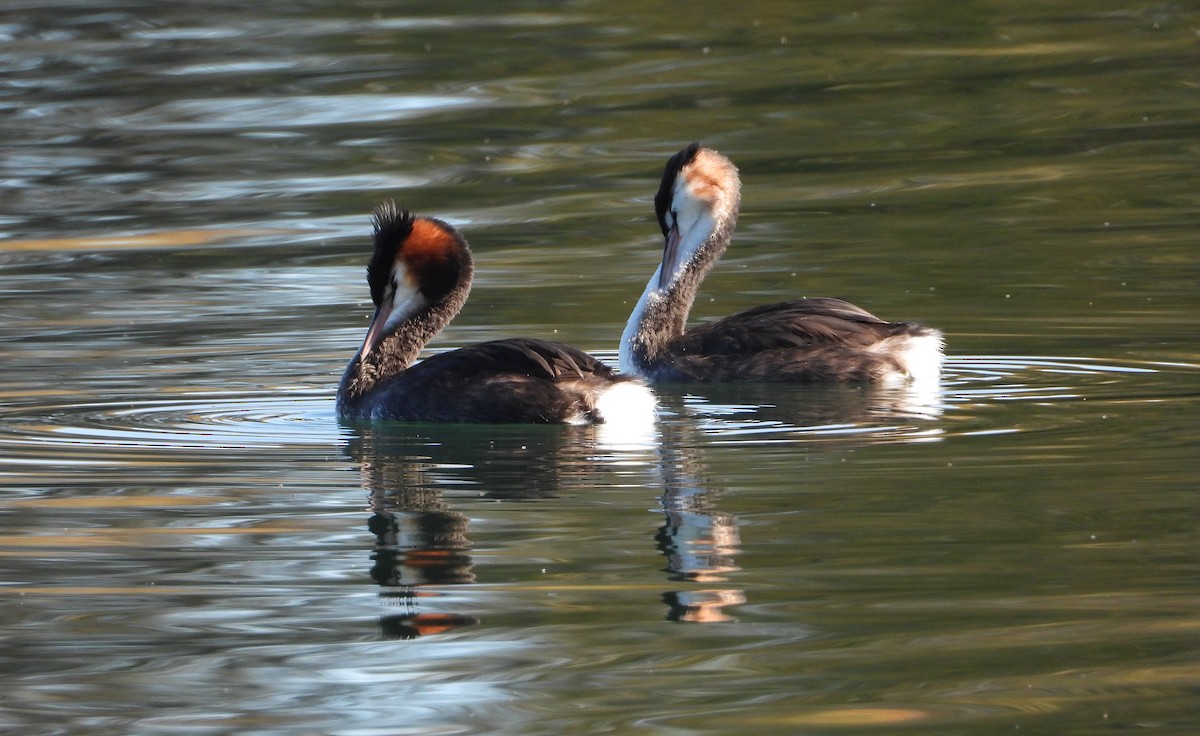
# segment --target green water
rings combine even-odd
[[[1197,598],[1200,256],[1199,13],[1186,4],[919,2],[568,3],[16,2],[0,9],[0,730],[29,734],[730,734],[1194,734],[1200,727]],[[950,361],[938,392],[852,387],[720,387],[662,392],[659,425],[643,437],[588,429],[338,425],[332,413],[335,381],[366,330],[370,209],[384,197],[456,224],[476,251],[477,280],[469,305],[431,349],[520,334],[565,340],[613,361],[622,327],[661,250],[651,202],[665,158],[693,139],[731,156],[744,179],[742,215],[732,248],[701,289],[693,321],[795,296],[841,296],[889,319],[913,319],[945,330]]]

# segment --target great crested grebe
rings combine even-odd
[[[422,348],[454,318],[466,301],[472,281],[473,261],[466,239],[447,223],[429,217],[415,217],[388,201],[374,211],[374,254],[367,267],[367,279],[376,309],[361,348],[347,366],[337,391],[337,415],[344,419],[386,419],[433,422],[585,424],[619,420],[632,412],[639,420],[653,417],[654,397],[638,378],[617,375],[610,367],[586,353],[566,345],[530,338],[505,339],[482,343],[434,355],[413,366]]]
[[[835,298],[808,298],[755,307],[684,331],[699,284],[728,246],[736,224],[740,202],[740,179],[732,161],[711,149],[693,143],[669,158],[655,200],[656,215],[666,240],[662,260],[633,311],[620,341],[620,370],[657,382],[714,382],[759,381],[792,382],[893,380],[908,377],[921,382],[936,381],[943,361],[941,332],[912,323],[888,323],[849,303]]]

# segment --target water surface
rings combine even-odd
[[[542,4],[58,2],[7,2],[0,24],[0,588],[0,727],[24,733],[690,733],[1196,733],[1198,503],[1196,499],[1200,186],[1195,55],[1200,14],[1181,4],[1007,3],[702,3],[687,12],[622,2]],[[471,302],[431,350],[516,334],[562,339],[608,358],[661,248],[651,201],[665,157],[697,138],[733,157],[745,183],[736,243],[702,289],[694,320],[796,295],[841,295],[889,318],[919,320],[946,330],[950,360],[937,391],[843,387],[677,387],[663,392],[660,423],[645,436],[584,428],[338,425],[333,414],[333,385],[366,328],[369,210],[384,197],[456,224],[473,244],[479,269]]]

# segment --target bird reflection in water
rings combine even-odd
[[[381,588],[381,596],[404,609],[380,619],[385,637],[409,639],[477,624],[477,617],[457,612],[430,612],[427,608],[446,605],[456,599],[438,587],[475,583],[468,516],[452,509],[444,495],[447,490],[495,500],[523,500],[554,497],[565,487],[589,483],[596,469],[597,428],[511,425],[409,424],[350,425],[346,452],[358,464],[364,489],[368,490],[371,516],[367,526],[375,537],[370,575]]]
[[[659,502],[666,521],[655,537],[659,549],[666,557],[669,580],[695,584],[664,593],[669,621],[720,622],[734,620],[724,609],[747,602],[743,591],[727,584],[741,568],[735,563],[741,544],[737,517],[715,507],[720,493],[703,458],[706,435],[806,438],[806,442],[853,444],[868,441],[935,441],[941,437],[942,429],[929,421],[941,415],[942,395],[939,387],[856,385],[790,385],[749,383],[692,385],[702,396],[659,393],[660,407],[672,419],[661,421],[660,477],[664,490]]]
[[[348,452],[359,463],[363,484],[369,493],[370,518],[367,526],[375,536],[370,575],[381,588],[381,597],[397,605],[402,611],[384,616],[379,621],[386,638],[411,639],[477,624],[476,617],[459,613],[422,611],[420,599],[440,597],[438,593],[421,590],[428,587],[469,583],[474,580],[468,534],[469,521],[465,515],[449,509],[439,490],[431,486],[426,474],[436,466],[429,455],[433,445],[427,437],[394,435],[364,427],[348,442]]]
[[[739,552],[740,539],[735,516],[712,508],[711,491],[695,488],[681,488],[680,494],[666,493],[661,499],[666,522],[658,531],[655,538],[659,548],[667,558],[667,571],[672,581],[685,581],[709,586],[729,582],[729,573],[740,570],[733,560]],[[665,592],[662,598],[669,608],[667,620],[694,622],[723,622],[733,620],[723,609],[728,606],[746,603],[742,590],[720,587],[705,587]]]
[[[733,621],[724,607],[745,603],[745,596],[742,590],[720,585],[729,581],[731,574],[741,569],[734,560],[741,549],[737,517],[716,508],[715,501],[720,492],[709,483],[707,470],[694,443],[687,442],[680,424],[663,427],[663,443],[661,449],[661,468],[664,491],[659,501],[666,521],[654,536],[659,549],[666,557],[669,580],[697,584],[662,594],[668,608],[667,620],[705,623]]]
[[[471,570],[470,543],[467,537],[468,520],[465,515],[446,509],[440,500],[426,493],[402,494],[398,497],[386,494],[372,497],[373,514],[367,525],[376,536],[371,576],[382,588],[381,597],[395,602],[405,610],[401,613],[384,616],[379,623],[388,638],[410,639],[475,624],[479,621],[473,616],[452,613],[422,612],[417,600],[423,596],[433,597],[437,594],[417,592],[423,587],[473,583],[474,576]],[[398,500],[397,509],[387,507]]]

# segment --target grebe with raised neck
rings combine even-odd
[[[468,243],[458,231],[439,219],[414,216],[388,201],[374,211],[374,253],[367,267],[367,279],[375,311],[363,343],[346,368],[337,391],[336,412],[341,419],[383,419],[430,422],[587,424],[626,420],[652,420],[655,400],[648,388],[636,377],[622,376],[593,356],[564,344],[532,338],[516,338],[491,341],[433,355],[414,365],[420,351],[459,313],[470,291],[474,266]]]
[[[740,181],[737,169],[727,157],[694,142],[668,159],[655,200],[656,215],[665,239],[662,261],[632,312],[621,339],[619,358],[621,371],[655,382],[813,382],[826,381],[863,382],[908,379],[923,383],[937,381],[943,359],[941,331],[909,322],[887,322],[852,304],[835,298],[806,298],[751,308],[685,331],[686,322],[701,281],[725,251],[734,231],[740,207]]]

